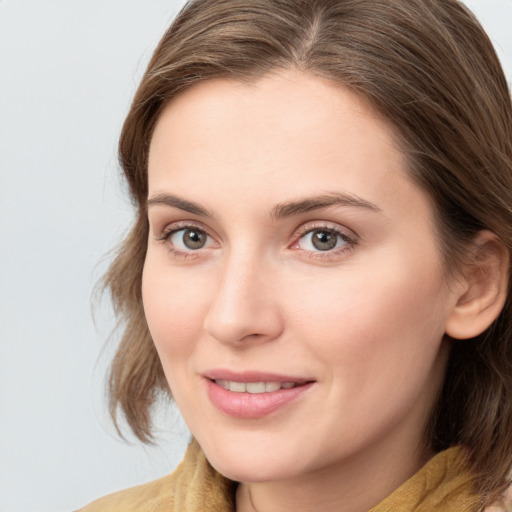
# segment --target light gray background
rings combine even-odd
[[[0,512],[68,512],[108,492],[140,483],[170,472],[181,458],[188,435],[174,413],[162,419],[162,443],[150,449],[117,441],[103,402],[103,376],[110,352],[102,347],[114,323],[108,308],[101,308],[94,324],[89,310],[92,287],[107,265],[102,256],[117,242],[129,224],[132,211],[119,186],[116,161],[116,145],[120,127],[135,88],[151,52],[182,0],[0,0]],[[512,81],[512,0],[468,0],[495,42],[507,73]]]

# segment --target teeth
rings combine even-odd
[[[266,391],[266,387],[265,382],[259,382],[255,383],[246,383],[245,388],[246,388],[246,392],[254,394],[263,393]]]
[[[230,381],[220,380],[220,379],[215,381],[217,384],[225,389],[229,390],[230,389],[229,382]]]
[[[272,392],[281,389],[281,384],[277,382],[269,382],[265,383],[265,391],[268,392]]]
[[[229,387],[230,391],[236,392],[240,392],[241,393],[246,391],[246,383],[230,381],[229,383]]]
[[[222,380],[218,379],[214,382],[222,387],[233,392],[243,393],[245,392],[253,394],[258,394],[277,391],[281,389],[290,389],[296,386],[296,383],[292,382],[252,382],[248,383]]]

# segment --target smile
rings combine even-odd
[[[293,382],[240,382],[215,379],[215,383],[221,387],[232,392],[239,393],[245,393],[258,394],[275,392],[281,389],[292,389],[300,384]]]
[[[305,397],[316,383],[315,381],[296,378],[292,379],[270,374],[265,375],[253,373],[242,375],[224,371],[211,373],[222,373],[223,375],[210,375],[204,380],[208,397],[212,404],[223,414],[240,419],[255,419],[264,417],[290,406]]]

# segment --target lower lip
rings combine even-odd
[[[220,386],[213,381],[206,379],[208,394],[211,401],[220,411],[230,416],[245,419],[254,419],[266,416],[297,400],[302,395],[312,387],[313,382],[305,384],[289,389],[281,389],[277,391],[256,394],[232,392]]]

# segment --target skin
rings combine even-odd
[[[431,455],[426,448],[425,427],[443,377],[446,361],[445,330],[463,290],[458,283],[446,283],[430,199],[407,176],[405,158],[397,148],[392,128],[351,91],[298,71],[280,71],[249,85],[227,80],[214,80],[192,87],[171,102],[161,114],[152,139],[149,158],[149,239],[143,278],[143,300],[149,328],[174,397],[190,429],[215,469],[238,482],[237,511],[319,510],[367,511],[415,473]],[[256,419],[235,418],[220,411],[209,399],[204,373],[217,368],[244,371],[261,371],[303,377],[314,382],[298,399],[272,413]],[[314,197],[333,198],[335,193],[347,196],[343,202],[302,211],[282,205]],[[336,248],[321,251],[311,242],[311,230],[323,230],[336,238]],[[187,228],[202,232],[206,243],[200,248],[188,248],[182,240]],[[188,202],[168,200],[171,194]]]

